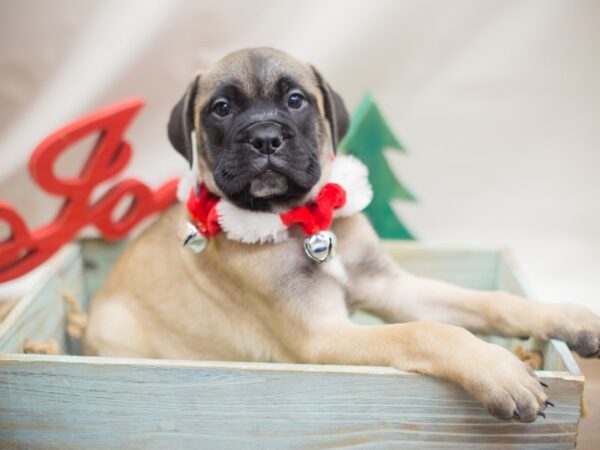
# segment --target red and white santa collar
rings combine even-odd
[[[317,262],[325,262],[333,256],[335,247],[335,236],[329,229],[335,218],[350,216],[361,211],[368,206],[372,198],[372,189],[368,179],[368,171],[365,165],[353,156],[338,156],[333,160],[329,180],[312,200],[304,205],[279,214],[253,211],[240,208],[227,200],[212,193],[202,184],[196,181],[191,189],[183,189],[189,193],[186,203],[190,217],[181,232],[182,245],[196,252],[201,252],[206,246],[207,240],[222,232],[230,239],[249,244],[279,243],[289,239],[289,227],[298,226],[307,237],[304,242],[304,248],[308,257]]]

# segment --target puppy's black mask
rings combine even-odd
[[[323,134],[316,100],[291,79],[280,79],[271,95],[249,98],[233,84],[226,84],[219,88],[201,111],[202,126],[206,133],[208,158],[214,162],[213,176],[217,185],[227,197],[240,206],[261,210],[268,209],[272,203],[283,203],[304,196],[319,180],[321,173],[318,157],[319,137]]]
[[[334,148],[348,128],[348,114],[339,96],[329,88],[316,71],[284,54],[270,49],[256,49],[237,52],[227,57],[211,71],[196,78],[182,99],[173,110],[169,124],[169,137],[174,147],[192,163],[194,150],[205,161],[219,190],[239,207],[263,211],[293,205],[305,197],[320,179],[322,152],[331,147],[325,142],[332,135]],[[189,137],[194,128],[194,123],[199,124],[197,149],[192,149]],[[317,95],[321,95],[326,117],[320,112]],[[331,127],[331,133],[325,132],[327,126]]]

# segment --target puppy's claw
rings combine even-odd
[[[539,382],[543,387],[548,388],[549,386],[547,384],[540,380]]]
[[[553,407],[555,407],[555,404],[554,403],[550,401],[546,401],[546,403],[545,401],[546,405]]]
[[[546,416],[545,413],[541,411],[539,413],[538,411],[538,416],[540,416],[544,418],[545,420]]]

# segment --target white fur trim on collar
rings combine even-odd
[[[349,216],[361,211],[367,207],[372,200],[373,192],[368,179],[368,169],[362,162],[353,156],[349,155],[339,156],[334,160],[329,181],[340,185],[346,192],[346,202],[343,207],[334,211],[334,218]]]
[[[287,240],[288,236],[287,228],[282,222],[278,214],[252,211],[240,208],[228,201],[221,199],[217,205],[220,226],[229,239],[236,240],[245,243],[263,243],[267,242],[278,243]]]

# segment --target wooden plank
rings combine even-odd
[[[62,295],[66,285],[70,291],[79,296],[83,295],[82,272],[78,246],[73,245],[63,248],[49,263],[51,267],[44,279],[30,294],[22,298],[14,307],[0,326],[0,352],[22,352],[24,340],[39,341],[52,338],[57,341],[62,351],[66,349],[65,325],[64,321],[66,310]]]
[[[56,340],[61,351],[65,351],[66,347],[64,322],[65,312],[65,305],[57,300],[59,291],[59,282],[58,278],[52,278],[45,286],[43,290],[35,297],[19,315],[13,316],[12,324],[0,338],[0,350],[4,352],[22,352],[25,340],[36,341],[43,341],[50,338]]]
[[[99,289],[101,288],[113,265],[119,257],[129,242],[128,240],[116,241],[106,241],[102,239],[82,239],[81,244],[83,261],[85,269],[84,276],[84,281],[87,295],[82,302],[82,307],[86,312],[89,307],[89,303]]]
[[[563,341],[553,339],[546,342],[544,350],[544,367],[546,370],[563,371],[575,376],[582,376],[581,372],[573,356],[566,343]]]
[[[498,251],[486,250],[458,249],[448,248],[433,248],[413,243],[408,243],[396,241],[384,241],[384,248],[405,270],[419,275],[443,280],[463,286],[475,289],[496,289],[499,255]]]
[[[531,288],[526,283],[525,279],[512,254],[512,253],[505,249],[499,252],[498,267],[496,289],[498,290],[502,290],[530,298],[535,298],[534,294]]]
[[[543,379],[550,385],[549,392],[558,407],[548,412],[547,419],[525,424],[496,420],[454,384],[387,368],[359,367],[140,360],[30,355],[0,355],[0,442],[3,448],[81,449],[163,448],[226,449],[320,449],[328,448],[417,449],[440,448],[481,449],[565,449],[574,447],[578,421],[580,383],[557,378],[551,373]]]

